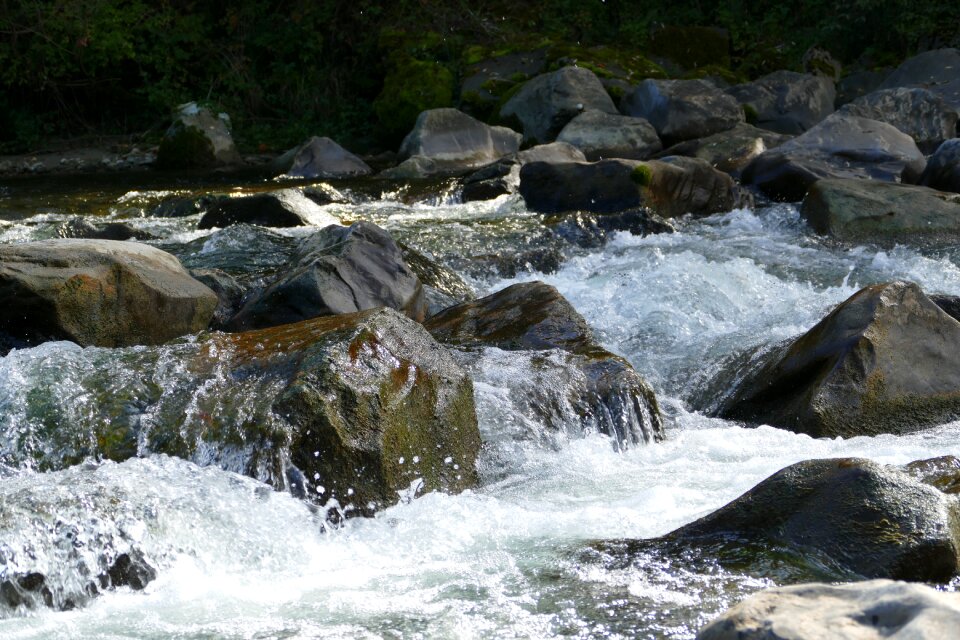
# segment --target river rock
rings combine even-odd
[[[568,143],[581,150],[589,161],[593,161],[608,158],[619,158],[645,160],[662,149],[662,145],[656,131],[651,124],[643,119],[591,110],[586,111],[572,119],[563,129],[557,137],[558,141]]]
[[[812,329],[787,345],[773,350],[762,364],[743,380],[720,413],[726,418],[754,423],[764,423],[817,437],[848,437],[886,433],[901,434],[940,424],[960,416],[960,324],[931,301],[914,283],[894,282],[865,287],[837,307]]]
[[[192,269],[189,274],[197,280],[211,289],[217,295],[218,303],[210,323],[212,329],[223,329],[228,321],[240,310],[247,289],[234,277],[219,269]]]
[[[0,246],[0,330],[30,345],[49,340],[71,340],[81,345],[111,347],[140,344],[157,344],[206,329],[217,305],[216,294],[189,275],[174,256],[150,246],[126,241],[61,239]]]
[[[598,430],[609,435],[622,446],[660,440],[663,436],[663,425],[655,395],[650,387],[625,360],[606,351],[596,343],[585,320],[555,288],[542,282],[537,281],[513,285],[483,298],[463,303],[447,309],[430,318],[425,325],[434,337],[444,343],[463,348],[495,347],[507,351],[525,351],[560,350],[579,357],[577,365],[585,379],[585,394],[577,402],[584,420],[595,422]]]
[[[894,467],[887,467],[865,459],[846,458],[803,461],[782,469],[724,507],[661,538],[664,543],[680,543],[686,546],[710,546],[736,540],[740,544],[757,546],[761,555],[795,555],[836,575],[923,581],[947,582],[958,573],[960,562],[960,501]]]
[[[387,307],[399,310],[416,320],[423,320],[427,310],[421,282],[405,262],[400,249],[388,233],[372,223],[361,221],[347,227],[331,225],[304,239],[288,269],[262,291],[254,294],[227,324],[228,330],[237,331],[280,325],[320,316],[348,313],[379,307]]]
[[[440,264],[409,245],[398,242],[404,261],[420,281],[424,288],[427,307],[427,315],[430,316],[446,308],[458,303],[473,299],[475,295],[473,288],[456,272]]]
[[[198,222],[198,229],[222,228],[237,224],[246,224],[280,228],[311,225],[320,226],[339,224],[338,220],[297,189],[285,189],[279,191],[246,196],[217,199]]]
[[[686,140],[704,137],[733,128],[744,119],[743,112],[736,100],[709,82],[702,80],[662,80],[646,79],[631,92],[624,96],[620,109],[627,115],[648,120],[664,143],[670,145]]]
[[[526,82],[501,108],[499,116],[506,123],[517,122],[522,129],[524,144],[551,143],[569,121],[586,110],[596,110],[614,115],[618,111],[600,81],[592,71],[580,67],[568,66],[553,72],[540,75]]]
[[[903,466],[903,470],[924,483],[934,487],[947,494],[960,494],[960,459],[952,455],[948,455],[935,458],[915,461]]]
[[[812,128],[834,111],[835,89],[833,81],[821,75],[804,74],[782,70],[767,75],[753,82],[734,86],[727,90],[743,107],[747,115],[747,121],[760,128],[791,135],[799,135]]]
[[[954,243],[960,238],[960,194],[940,192],[927,187],[866,180],[840,179],[824,179],[813,184],[803,202],[801,214],[817,233],[854,243],[873,242],[890,245],[895,243],[926,244]]]
[[[837,83],[836,89],[837,93],[835,102],[836,106],[840,107],[877,90],[890,73],[890,68],[882,70],[872,70],[856,71],[845,76]]]
[[[792,138],[791,136],[761,129],[745,123],[740,123],[733,128],[707,137],[678,143],[659,153],[654,157],[683,156],[698,158],[706,161],[715,168],[736,177],[755,158],[767,150],[775,148]]]
[[[956,137],[958,114],[957,109],[948,105],[940,96],[926,89],[918,88],[897,88],[895,89],[882,89],[857,99],[841,108],[840,112],[888,123],[904,133],[912,137],[921,151],[926,154],[933,153],[942,142]]]
[[[273,169],[283,177],[292,178],[344,178],[370,175],[373,171],[363,160],[348,151],[330,138],[315,136],[279,157],[273,164]]]
[[[888,124],[847,114],[833,114],[822,122],[801,135],[755,158],[744,170],[742,177],[744,183],[755,185],[771,198],[789,201],[801,201],[814,181],[825,178],[862,178],[892,182],[915,182],[925,167],[925,158],[912,138]]]
[[[944,191],[960,193],[960,138],[944,142],[929,159],[926,167],[917,184]]]
[[[731,210],[741,205],[743,196],[730,176],[714,169],[704,161],[692,158],[675,157],[651,161],[607,160],[590,163],[529,163],[520,169],[520,192],[530,210],[546,213],[555,213],[580,210],[597,213],[613,213],[643,206],[664,217],[672,217],[686,214],[705,215]]]
[[[77,217],[59,226],[56,231],[58,237],[65,238],[82,239],[129,240],[145,240],[156,239],[153,234],[133,228],[129,224],[116,222],[103,225],[93,225],[81,217]]]
[[[879,579],[840,585],[814,583],[772,588],[750,597],[730,609],[699,631],[696,640],[881,640],[892,638],[919,640],[938,640],[952,636],[960,626],[960,595],[942,592],[924,585]]]
[[[530,162],[585,162],[586,158],[582,152],[571,144],[560,141],[532,147],[487,166],[466,177],[463,182],[462,197],[464,202],[493,199],[502,195],[517,193],[520,181],[520,167]]]
[[[842,65],[839,61],[834,58],[830,52],[823,48],[818,46],[811,46],[804,54],[802,58],[803,67],[805,72],[812,75],[819,75],[827,78],[835,83],[839,81],[843,70]]]
[[[960,50],[953,48],[944,48],[921,53],[905,61],[890,74],[879,88],[923,87],[941,96],[947,104],[960,111]]]
[[[226,113],[215,115],[207,108],[200,108],[194,101],[178,106],[173,122],[164,135],[157,152],[156,166],[166,169],[196,169],[239,164],[241,159],[230,134],[230,120]]]

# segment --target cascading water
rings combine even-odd
[[[106,350],[53,342],[0,357],[0,581],[43,573],[43,586],[17,583],[18,598],[47,598],[56,606],[32,608],[0,598],[0,638],[423,638],[692,637],[699,626],[744,595],[774,583],[719,567],[708,558],[669,556],[650,551],[624,559],[598,543],[658,536],[716,509],[784,466],[813,457],[860,456],[891,464],[956,453],[960,422],[904,436],[819,440],[768,427],[746,428],[705,414],[735,379],[735,362],[805,330],[863,285],[893,279],[912,279],[929,292],[960,293],[957,257],[908,249],[842,248],[823,243],[806,231],[793,206],[779,206],[678,222],[678,232],[640,238],[621,233],[601,249],[578,249],[543,233],[543,222],[512,198],[463,205],[442,197],[419,203],[376,194],[325,207],[343,220],[371,219],[405,242],[459,270],[481,293],[537,278],[556,286],[586,318],[605,347],[627,358],[655,389],[667,418],[665,442],[616,451],[607,436],[581,433],[583,417],[569,401],[576,378],[559,352],[519,353],[491,349],[457,355],[475,376],[475,398],[485,445],[480,461],[481,487],[459,495],[427,494],[331,530],[303,503],[229,471],[162,456],[44,471],[43,461],[64,452],[42,447],[40,433],[61,430],[68,455],[82,459],[85,449],[70,427],[97,424],[122,431],[132,421],[160,420],[159,411],[182,416],[184,430],[210,412],[258,415],[257,384],[236,388],[212,371],[201,379],[186,375],[184,362],[198,348],[190,339],[165,347]],[[7,222],[0,227],[0,243],[52,237],[76,212],[150,231],[158,245],[193,267],[216,267],[252,281],[278,268],[280,255],[308,230],[197,232],[196,217],[157,218],[144,215],[171,192],[140,189],[134,194],[105,190],[33,200],[12,190],[0,204]],[[124,554],[157,573],[142,592],[102,579]],[[536,272],[536,256],[560,251],[566,261],[553,273]]]

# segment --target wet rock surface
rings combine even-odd
[[[299,146],[282,155],[272,163],[272,167],[284,177],[295,178],[343,178],[369,175],[373,171],[363,160],[345,149],[330,138],[314,136]]]
[[[733,128],[745,118],[737,101],[710,83],[702,80],[660,80],[646,79],[635,90],[624,97],[621,109],[627,115],[646,119],[655,129],[664,144],[671,145],[681,141],[704,137]]]
[[[756,157],[767,150],[777,147],[789,140],[791,136],[761,129],[745,123],[740,123],[731,129],[705,137],[679,143],[664,150],[654,157],[675,156],[685,156],[697,158],[705,161],[715,168],[736,177]]]
[[[888,123],[904,133],[912,137],[921,151],[926,154],[932,153],[946,140],[956,138],[957,130],[958,110],[949,105],[938,95],[926,89],[918,88],[898,88],[896,89],[882,89],[859,98],[841,108],[840,112]]]
[[[200,219],[197,225],[199,229],[222,228],[237,224],[247,224],[279,228],[312,225],[321,226],[339,223],[337,219],[327,213],[314,201],[296,189],[286,189],[275,192],[236,197],[217,199]]]
[[[917,184],[930,187],[934,189],[956,193],[960,193],[960,140],[955,139],[944,142],[929,159],[926,167]]]
[[[597,111],[586,111],[571,120],[558,135],[557,140],[571,144],[583,152],[587,160],[594,161],[606,158],[618,158],[646,160],[662,149],[662,145],[656,131],[651,124],[642,118],[636,118]]]

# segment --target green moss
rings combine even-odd
[[[375,100],[373,106],[379,122],[379,127],[383,136],[394,144],[398,143],[414,124],[418,115],[423,111],[428,109],[453,106],[454,86],[454,77],[450,70],[438,63],[417,60],[409,58],[398,63],[385,79],[382,91]]]
[[[708,77],[719,77],[731,84],[741,84],[749,80],[744,76],[724,66],[714,64],[710,64],[699,67],[688,72],[682,76],[686,79],[698,79]]]
[[[192,127],[179,126],[165,136],[161,142],[157,154],[157,166],[164,169],[185,169],[206,168],[216,165],[216,160],[212,143],[203,132]]]
[[[742,109],[744,114],[745,120],[748,124],[754,125],[758,122],[759,114],[754,106],[748,103],[742,104]]]
[[[729,35],[725,30],[710,27],[694,26],[667,26],[656,31],[651,38],[649,48],[651,53],[667,58],[688,70],[710,65],[729,68],[731,64]]]
[[[649,166],[645,164],[639,164],[631,171],[631,177],[632,181],[642,187],[648,187],[652,182],[653,175]]]
[[[564,66],[575,65],[589,69],[602,78],[614,78],[636,83],[647,78],[666,78],[668,74],[663,68],[650,60],[639,51],[605,46],[583,47],[577,45],[555,44],[547,49],[548,70],[555,70]]]
[[[615,104],[619,104],[625,94],[625,89],[621,86],[614,84],[610,84],[604,87],[608,94],[614,102]]]

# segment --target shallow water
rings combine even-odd
[[[601,251],[564,246],[566,261],[555,273],[523,272],[507,279],[480,258],[511,249],[542,231],[541,221],[513,198],[461,206],[446,196],[403,202],[390,192],[383,197],[364,196],[325,209],[342,220],[371,219],[410,243],[464,271],[479,291],[493,291],[513,282],[541,279],[556,286],[586,318],[606,347],[627,357],[656,389],[668,418],[666,442],[617,452],[603,436],[578,437],[573,415],[560,410],[553,429],[544,430],[518,400],[512,380],[528,365],[493,350],[483,354],[476,391],[481,428],[488,445],[480,462],[483,483],[478,489],[455,496],[432,494],[401,502],[368,520],[353,519],[340,529],[324,529],[306,507],[282,493],[263,494],[251,480],[163,456],[41,475],[0,469],[0,497],[51,501],[70,488],[101,487],[120,502],[106,508],[139,535],[136,541],[158,569],[159,577],[140,593],[123,587],[70,612],[33,611],[0,621],[2,638],[628,638],[689,638],[713,615],[771,581],[734,573],[712,564],[649,555],[624,565],[591,550],[594,541],[655,537],[712,511],[790,463],[816,457],[861,456],[892,464],[959,452],[960,422],[907,436],[819,440],[767,427],[749,429],[699,413],[719,392],[711,384],[729,359],[796,335],[813,325],[825,312],[864,285],[897,278],[915,280],[928,292],[960,294],[960,270],[954,257],[907,249],[836,248],[810,235],[791,205],[678,222],[678,232],[641,238],[621,233]],[[129,366],[98,350],[49,344],[0,359],[0,410],[8,433],[28,392],[68,395],[71,377],[82,378],[84,368]],[[162,237],[156,244],[199,266],[226,245],[240,255],[250,236],[194,231],[196,218],[157,220],[129,210],[131,200],[150,204],[170,189],[119,189],[102,193],[96,213],[100,219],[122,219]],[[0,242],[52,237],[56,225],[75,214],[68,192],[29,212],[20,198],[0,205],[17,208],[0,229]],[[33,531],[9,515],[0,518],[0,544],[27,541],[42,549],[53,534]],[[55,384],[38,370],[14,364],[30,354],[57,358],[61,376]],[[278,230],[265,246],[276,252],[305,230]],[[66,510],[60,518],[90,528],[90,510]],[[270,271],[272,256],[263,254],[250,269]],[[83,399],[77,395],[70,406],[82,411]],[[528,433],[549,435],[530,442]]]

